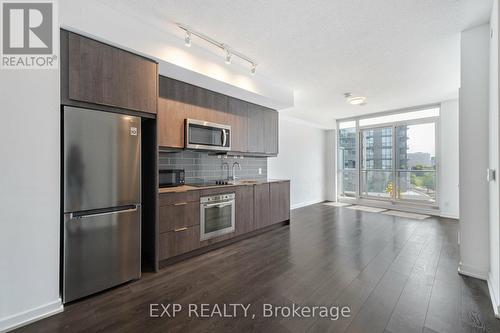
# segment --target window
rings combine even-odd
[[[383,148],[387,146],[383,146],[381,150],[382,154],[382,159],[387,160],[391,160],[392,158],[392,148]]]
[[[371,126],[380,124],[391,123],[420,119],[426,118],[439,117],[439,110],[438,106],[433,108],[400,113],[396,113],[389,115],[374,117],[366,117],[359,120],[359,126]]]
[[[392,175],[383,169],[390,169],[390,165],[392,165],[392,128],[384,128],[365,129],[361,131],[363,139],[362,144],[363,150],[365,153],[363,157],[363,168],[361,172],[361,191],[363,196],[378,197],[388,197],[387,188],[392,179]],[[369,148],[365,145],[371,140],[373,140],[372,147]]]
[[[392,160],[383,160],[382,163],[382,168],[385,169],[391,169],[392,165]]]
[[[436,127],[434,122],[410,125],[406,125],[395,127],[398,134],[398,141],[400,154],[397,169],[398,185],[399,183],[398,199],[425,202],[436,202],[436,156],[435,145]]]
[[[437,201],[437,177],[436,162],[438,158],[436,151],[437,122],[439,115],[439,107],[408,111],[380,116],[360,117],[354,120],[338,122],[338,189],[339,197],[349,197],[358,199],[371,198],[386,200],[390,200],[396,203],[409,202],[430,205],[435,205]]]
[[[345,122],[339,123],[338,149],[337,153],[338,167],[337,180],[339,191],[339,195],[343,197],[356,197],[357,189],[357,173],[356,168],[357,154],[356,123],[351,121],[352,122]]]
[[[366,149],[366,159],[373,160],[373,149]]]

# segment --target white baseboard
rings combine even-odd
[[[320,203],[326,201],[323,199],[319,199],[321,200],[316,200],[308,202],[304,202],[292,205],[291,206],[291,210],[292,210],[315,204]]]
[[[50,316],[59,313],[63,311],[63,306],[60,298],[53,302],[45,304],[35,308],[22,312],[0,319],[0,332],[6,332],[33,322]]]
[[[483,280],[488,280],[488,272],[486,272],[480,269],[471,266],[463,265],[460,261],[458,268],[458,270],[459,274]]]
[[[494,312],[496,318],[500,319],[500,305],[495,295],[496,295],[494,284],[493,285],[491,274],[489,274],[487,281],[490,297],[492,304]]]

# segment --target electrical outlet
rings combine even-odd
[[[262,168],[258,168],[258,174],[261,175],[262,173]]]

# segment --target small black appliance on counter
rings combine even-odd
[[[159,188],[172,187],[184,185],[185,181],[185,171],[181,169],[162,169],[164,170],[159,170]]]

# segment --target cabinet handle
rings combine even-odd
[[[187,202],[182,202],[178,203],[174,203],[174,206],[180,206],[187,205]]]
[[[183,231],[189,229],[186,227],[182,227],[184,228],[174,229],[174,232],[178,232]]]

